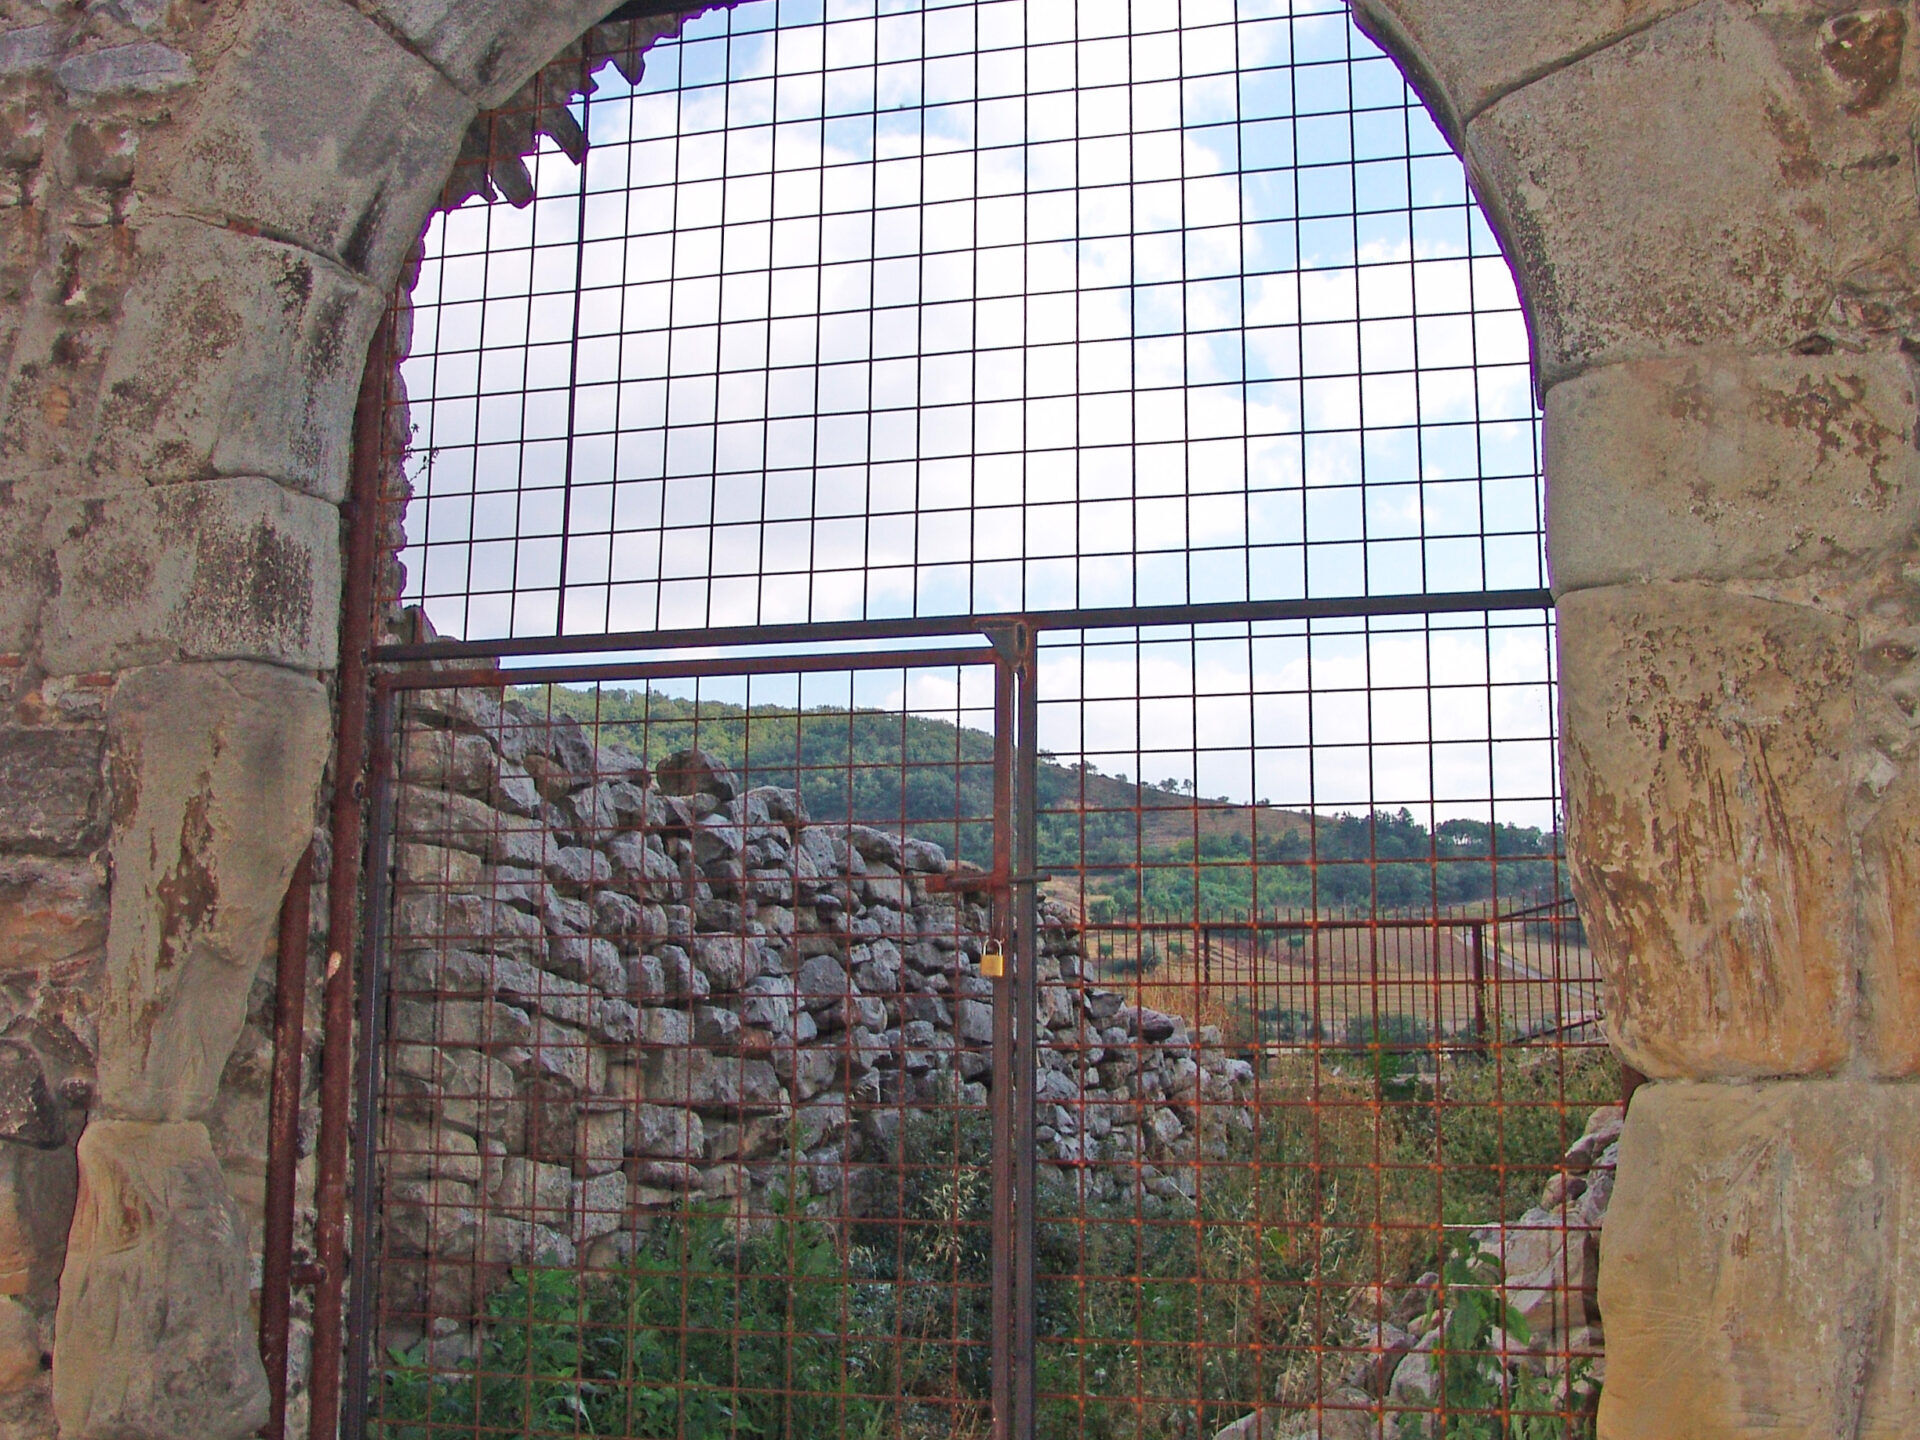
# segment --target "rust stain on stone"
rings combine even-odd
[[[284,313],[290,316],[298,315],[310,301],[314,286],[314,276],[311,266],[303,260],[292,256],[282,257],[282,272],[273,282],[273,288],[279,296]]]
[[[216,876],[205,858],[212,846],[212,828],[209,820],[208,777],[202,776],[201,788],[191,795],[184,806],[175,864],[154,886],[162,924],[156,955],[156,969],[172,969],[178,962],[181,940],[195,932],[209,920],[217,905],[219,890]]]
[[[1782,151],[1776,162],[1782,181],[1797,187],[1813,185],[1821,178],[1822,168],[1816,155],[1813,139],[1805,120],[1777,99],[1769,99],[1764,108],[1765,122]]]
[[[214,842],[209,816],[211,777],[203,773],[196,789],[185,803],[173,864],[154,885],[155,902],[160,923],[153,964],[153,988],[139,1005],[133,1029],[146,1042],[151,1042],[160,1023],[174,1001],[173,986],[160,983],[164,975],[183,969],[192,944],[210,923],[219,905],[219,881],[209,860]]]
[[[1848,96],[1844,109],[1852,115],[1878,107],[1899,80],[1907,27],[1904,11],[1896,7],[1856,12],[1835,17],[1823,27],[1820,52],[1823,63]]]

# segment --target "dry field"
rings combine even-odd
[[[1348,1039],[1419,1040],[1431,1034],[1472,1037],[1476,1020],[1471,931],[1465,924],[1446,923],[1418,928],[1359,928],[1250,934],[1245,928],[1193,926],[1182,933],[1156,928],[1145,936],[1131,926],[1091,927],[1086,938],[1090,976],[1148,1007],[1184,1015],[1197,1024],[1218,1026],[1229,1044]],[[1479,1011],[1491,1036],[1524,1037],[1590,1019],[1600,1008],[1599,984],[1591,953],[1573,940],[1574,926],[1509,921],[1487,928]],[[1142,968],[1139,958],[1143,940],[1158,959]]]

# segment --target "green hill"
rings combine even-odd
[[[1400,910],[1485,903],[1498,890],[1504,909],[1565,891],[1557,833],[1532,828],[1448,819],[1429,831],[1408,811],[1320,815],[1190,795],[1168,786],[1143,785],[1044,756],[1039,771],[1040,861],[1104,919],[1150,914],[1224,917],[1312,906],[1324,911]],[[597,727],[600,741],[633,751],[651,764],[680,749],[701,748],[725,762],[749,784],[796,788],[816,821],[850,820],[899,830],[933,841],[959,857],[985,865],[991,856],[992,736],[950,722],[886,711],[697,703],[651,690],[580,689],[525,687],[514,694],[537,713],[565,714]]]

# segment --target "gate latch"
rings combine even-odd
[[[980,958],[980,973],[987,978],[1003,978],[1005,974],[1005,952],[1003,942],[997,939],[989,941]]]

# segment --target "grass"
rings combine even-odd
[[[1520,1216],[1593,1107],[1617,1095],[1617,1069],[1604,1049],[1450,1059],[1412,1085],[1363,1062],[1343,1077],[1303,1059],[1268,1064],[1260,1076],[1259,1124],[1196,1169],[1192,1195],[1088,1198],[1077,1188],[1089,1174],[1041,1166],[1038,1205],[1039,1433],[1049,1440],[1201,1440],[1275,1395],[1302,1402],[1338,1388],[1341,1358],[1325,1352],[1357,1339],[1346,1301],[1356,1285],[1404,1286],[1436,1267],[1451,1278],[1449,1327],[1491,1326],[1509,1317],[1461,1299],[1492,1292],[1450,1238],[1466,1226]],[[482,1354],[469,1370],[432,1373],[421,1350],[390,1357],[378,1432],[387,1440],[556,1434],[802,1440],[825,1436],[963,1437],[986,1433],[990,1355],[990,1193],[978,1162],[987,1152],[983,1118],[910,1117],[898,1167],[867,1214],[844,1225],[794,1212],[744,1236],[719,1215],[693,1208],[655,1218],[629,1261],[608,1274],[518,1271],[490,1298]],[[1448,1376],[1449,1411],[1555,1409],[1558,1382],[1463,1372]],[[1544,1415],[1451,1416],[1446,1440],[1574,1440],[1584,1422]]]

